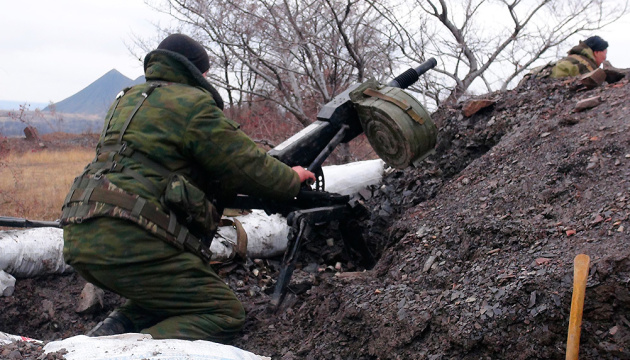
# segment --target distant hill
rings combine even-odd
[[[145,82],[144,75],[134,80],[130,79],[114,69],[108,72],[77,93],[55,104],[55,115],[50,111],[50,107],[40,103],[35,104],[29,103],[28,111],[22,115],[23,119],[16,119],[14,112],[24,103],[4,101],[0,103],[0,135],[11,137],[15,136],[20,137],[24,134],[23,130],[27,124],[36,127],[41,135],[53,132],[82,133],[90,133],[99,132],[103,125],[103,120],[109,107],[117,95],[123,88]],[[44,109],[41,111],[34,111],[37,109]]]
[[[134,80],[130,79],[114,69],[113,69],[77,93],[59,102],[55,103],[56,112],[60,113],[77,114],[84,114],[104,116],[115,97],[123,88],[145,82],[144,76],[141,76]],[[50,111],[49,107],[45,107],[44,111]]]

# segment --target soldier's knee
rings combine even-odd
[[[228,311],[224,311],[220,314],[216,314],[210,318],[212,318],[212,324],[208,324],[209,326],[207,330],[207,339],[213,341],[223,343],[229,343],[240,333],[245,323],[246,314],[242,305],[239,301],[238,304],[236,303],[228,309],[223,309]]]
[[[246,313],[244,308],[241,302],[240,301],[238,302],[233,304],[233,306],[231,310],[231,314],[227,315],[233,320],[230,321],[234,329],[241,330],[244,325],[246,317]]]

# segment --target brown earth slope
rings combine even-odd
[[[437,150],[421,168],[391,172],[371,195],[363,194],[373,215],[362,223],[367,238],[380,259],[374,270],[359,272],[318,271],[339,262],[344,270],[361,270],[336,249],[322,248],[316,240],[306,246],[305,255],[320,254],[303,259],[304,268],[295,272],[293,290],[278,313],[269,311],[267,304],[278,261],[258,261],[220,269],[248,309],[247,327],[233,345],[276,359],[563,359],[572,293],[573,257],[583,252],[591,257],[582,331],[580,355],[582,359],[630,359],[630,254],[629,243],[630,183],[629,85],[627,78],[618,83],[587,90],[579,88],[576,81],[539,80],[510,91],[488,95],[496,104],[470,117],[463,117],[461,106],[442,108],[432,117],[440,129]],[[108,293],[104,310],[94,315],[77,315],[73,309],[84,282],[74,274],[18,280],[14,296],[0,299],[0,331],[48,340],[82,334],[122,300]],[[574,112],[578,100],[599,96],[602,104],[581,112]]]
[[[367,235],[387,246],[375,270],[356,277],[324,277],[320,285],[312,288],[291,310],[279,316],[253,315],[244,338],[237,343],[244,348],[281,358],[334,359],[540,359],[563,358],[572,292],[572,261],[576,254],[587,253],[592,261],[586,299],[581,350],[582,359],[630,358],[630,266],[628,242],[630,143],[628,114],[630,87],[626,81],[588,91],[578,90],[576,82],[540,81],[503,94],[493,94],[494,107],[465,119],[460,108],[444,108],[432,116],[440,128],[438,149],[423,168],[393,172],[371,200],[373,218],[365,224]],[[573,112],[578,100],[599,96],[603,104],[583,112]]]

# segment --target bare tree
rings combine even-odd
[[[378,28],[383,24],[378,13],[363,0],[169,0],[163,3],[162,11],[167,11],[178,20],[180,26],[204,44],[211,54],[213,71],[209,71],[209,80],[226,91],[228,104],[239,106],[248,101],[268,100],[290,113],[303,125],[311,123],[318,108],[346,88],[350,83],[363,81],[366,77],[384,73],[382,69],[391,69],[389,54],[393,52],[391,41]]]
[[[475,81],[481,81],[488,91],[507,89],[510,83],[532,67],[535,62],[557,55],[558,47],[577,34],[586,35],[617,20],[628,11],[628,1],[580,0],[469,0],[452,2],[445,0],[425,0],[405,1],[385,7],[379,3],[367,0],[392,26],[400,53],[412,60],[431,56],[437,58],[439,65],[436,70],[441,76],[428,79],[422,90],[430,95],[438,104],[448,88],[448,94],[444,102],[454,102],[467,92]]]

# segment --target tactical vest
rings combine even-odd
[[[70,224],[79,224],[85,220],[101,217],[111,217],[125,219],[135,223],[156,236],[180,249],[193,252],[206,262],[211,259],[210,244],[220,222],[220,216],[215,205],[206,199],[203,192],[186,181],[182,175],[173,173],[162,165],[150,159],[144,154],[131,148],[123,139],[124,134],[141,105],[156,88],[170,84],[156,81],[150,83],[149,87],[124,123],[116,143],[112,144],[104,144],[105,136],[116,108],[129,87],[122,91],[117,97],[101,134],[101,140],[97,146],[96,157],[75,180],[64,202],[60,221],[63,226]],[[197,208],[197,214],[184,214],[190,209],[174,209],[168,204],[158,206],[138,195],[130,193],[114,185],[103,175],[116,172],[123,173],[130,176],[142,184],[164,202],[165,190],[188,194],[193,188],[194,204]],[[120,164],[121,158],[129,158],[159,173],[165,179],[163,188],[158,188],[141,174]]]

